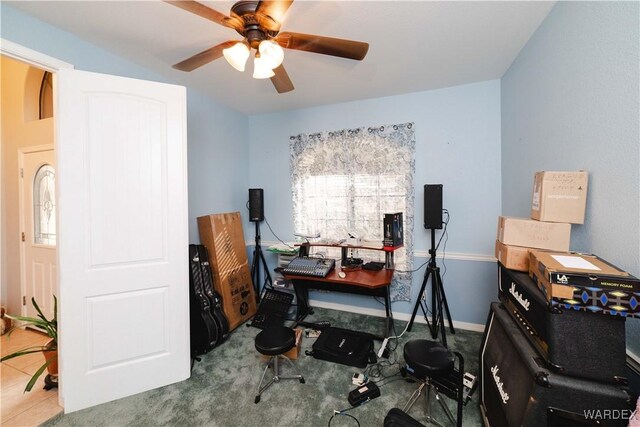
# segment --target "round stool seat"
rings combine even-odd
[[[413,370],[412,375],[422,379],[426,377],[430,377],[446,375],[453,370],[456,356],[439,342],[423,339],[418,340],[412,340],[406,343],[404,347],[404,359],[410,370]]]
[[[255,338],[255,347],[258,352],[264,355],[273,356],[279,355],[284,353],[291,349],[295,346],[295,334],[293,330],[284,326],[272,326],[261,331]]]

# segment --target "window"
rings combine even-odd
[[[39,118],[40,120],[48,118],[53,117],[53,92],[52,77],[52,73],[45,71],[43,77],[42,82],[40,87],[39,100]]]
[[[45,164],[39,168],[34,178],[32,195],[33,194],[34,219],[33,224],[34,228],[33,232],[35,244],[56,245],[56,230],[55,189],[55,170],[51,165]]]
[[[350,233],[365,240],[382,242],[384,213],[402,212],[404,217],[404,247],[395,253],[396,272],[391,292],[393,300],[410,300],[411,273],[402,273],[412,269],[412,244],[414,188],[413,184],[415,141],[413,123],[354,129],[293,136],[290,140],[294,226],[296,232],[310,234],[319,232],[322,238],[336,241],[346,238]],[[384,260],[384,252],[360,250],[359,258]]]

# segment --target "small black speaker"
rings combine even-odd
[[[263,189],[259,188],[260,189],[249,189],[249,220],[253,222],[259,222],[264,220],[264,194]]]
[[[443,189],[443,184],[426,184],[424,187],[424,229],[443,229],[443,224],[442,211],[443,197],[442,193]]]

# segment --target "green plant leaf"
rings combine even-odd
[[[8,331],[7,339],[9,338],[14,330],[27,326],[31,326],[36,327],[46,332],[49,337],[52,338],[53,345],[49,348],[42,346],[34,346],[21,349],[5,356],[0,359],[2,361],[29,354],[38,353],[46,350],[57,351],[57,298],[53,294],[54,304],[53,316],[51,320],[47,319],[42,311],[33,297],[31,301],[38,314],[38,317],[18,316],[6,315],[6,317],[15,320],[17,324]],[[24,392],[31,391],[36,382],[52,361],[57,359],[53,358],[46,361],[33,375],[26,386]]]
[[[38,318],[39,317],[45,322],[49,322],[44,315],[40,308],[36,302],[34,297],[32,297],[32,303],[38,314]]]
[[[1,362],[17,357],[28,354],[40,352],[44,350],[44,347],[40,346],[38,347],[31,347],[20,350],[12,353],[1,358],[0,361]]]
[[[54,359],[50,359],[45,362],[34,374],[26,386],[24,392],[28,392],[31,391],[37,380],[44,371],[48,366]]]
[[[11,329],[15,329],[17,327],[26,326],[24,325],[27,324],[33,324],[33,325],[42,327],[42,325],[46,325],[48,323],[38,318],[10,315],[6,315],[6,317],[10,318],[17,321],[24,322],[25,324],[19,325]]]

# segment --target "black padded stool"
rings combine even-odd
[[[408,341],[404,347],[404,357],[406,364],[405,370],[413,377],[420,382],[420,386],[412,395],[403,409],[407,413],[420,396],[422,392],[426,387],[427,413],[427,422],[443,426],[430,415],[431,397],[432,392],[440,404],[451,423],[458,426],[462,426],[462,383],[463,359],[459,352],[453,353],[439,342],[423,339]],[[438,391],[441,387],[448,391],[447,396],[455,398],[458,404],[457,423],[448,407],[443,401]],[[456,356],[459,360],[459,366],[457,372],[455,368]]]
[[[255,347],[257,351],[263,355],[270,356],[262,375],[255,401],[256,405],[260,401],[261,393],[274,383],[282,379],[298,379],[301,383],[305,383],[304,377],[299,372],[290,359],[282,354],[292,349],[295,345],[295,334],[292,329],[284,326],[272,326],[261,331],[255,338]],[[280,376],[279,371],[279,358],[286,360],[298,374],[293,376]],[[270,366],[273,371],[273,376],[268,383],[262,386],[266,373]]]

